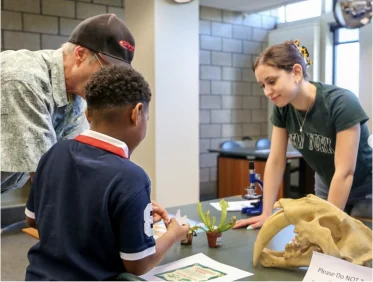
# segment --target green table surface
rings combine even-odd
[[[222,246],[219,248],[209,248],[207,242],[206,233],[199,233],[193,239],[192,245],[186,246],[179,244],[175,244],[167,253],[160,265],[181,259],[198,253],[202,253],[215,260],[221,263],[235,267],[254,274],[254,275],[241,279],[246,281],[250,280],[261,281],[302,281],[308,268],[287,269],[265,268],[259,265],[256,269],[253,265],[253,248],[259,229],[247,231],[246,228],[240,229],[229,230],[223,233],[222,238]],[[273,250],[284,250],[285,245],[295,236],[293,232],[294,226],[288,226],[274,237],[267,247]],[[181,212],[181,216],[186,215],[190,219],[201,222],[198,216],[196,203],[177,207],[167,208],[168,214],[175,214],[179,208]],[[213,202],[217,202],[220,200],[211,200],[213,201],[202,202],[204,213],[209,209],[212,216],[217,216],[217,224],[220,220],[220,212],[208,203]],[[247,216],[238,212],[228,212],[228,217],[235,215],[237,219],[247,218]],[[239,197],[227,197],[226,201],[242,201],[243,199]],[[372,228],[372,223],[365,223],[368,227]]]

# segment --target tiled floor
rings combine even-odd
[[[37,241],[37,240],[28,235],[24,233],[19,228],[12,231],[7,231],[1,234],[1,281],[24,281],[25,277],[25,273],[28,263],[27,254],[29,250]]]

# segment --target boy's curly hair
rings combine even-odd
[[[148,105],[151,99],[151,92],[148,84],[142,75],[132,68],[116,66],[108,66],[95,73],[85,87],[85,91],[88,111],[93,110],[110,109],[127,105],[134,105],[138,103],[142,103],[146,106]]]

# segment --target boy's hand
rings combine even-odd
[[[153,221],[154,223],[158,222],[163,219],[165,223],[166,227],[167,227],[169,220],[167,211],[157,203],[155,201],[151,201],[152,203],[153,217]]]
[[[181,241],[186,238],[188,232],[190,228],[190,224],[180,225],[175,218],[171,218],[171,219],[168,225],[167,232],[168,233],[174,238],[174,242]]]

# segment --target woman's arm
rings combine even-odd
[[[270,154],[266,163],[263,182],[264,187],[263,208],[263,214],[270,216],[272,213],[274,203],[277,197],[280,186],[283,180],[284,172],[286,165],[286,157],[288,137],[287,130],[284,128],[273,126]]]
[[[360,136],[360,123],[337,133],[335,155],[335,172],[331,182],[330,187],[328,198],[328,201],[332,203],[336,206],[342,210],[344,210],[351,188],[353,180],[356,163],[359,144]]]

